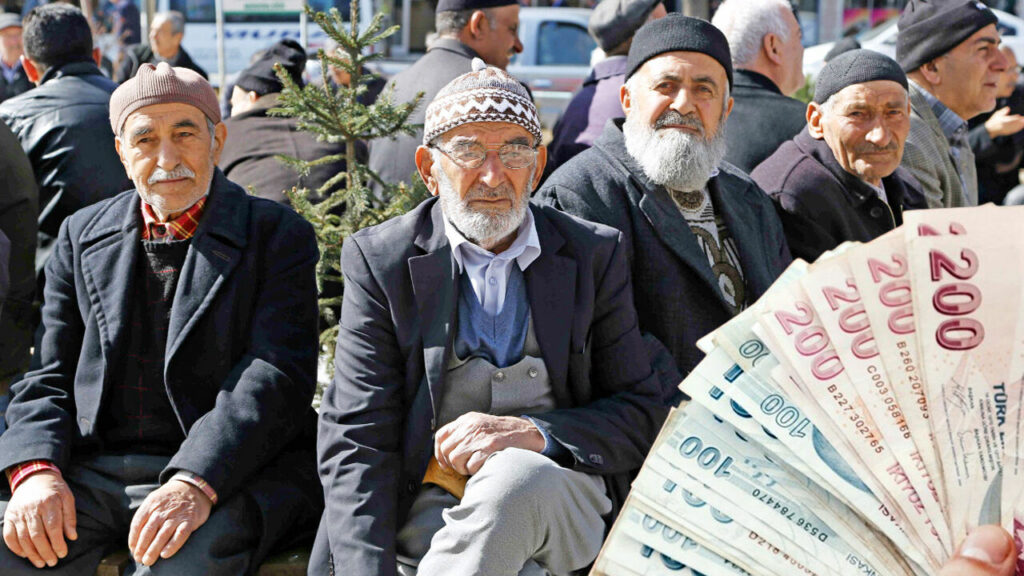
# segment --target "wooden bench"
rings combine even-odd
[[[272,556],[265,561],[257,572],[257,576],[306,576],[309,557],[309,552],[305,550],[295,550]],[[118,551],[103,558],[94,576],[122,576],[131,561],[128,551]]]

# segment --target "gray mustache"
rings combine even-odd
[[[654,125],[654,129],[660,129],[668,125],[680,125],[697,129],[702,136],[704,133],[704,128],[702,123],[696,114],[691,112],[685,116],[674,110],[669,109],[660,116],[656,121]]]
[[[175,180],[183,178],[195,179],[195,173],[185,166],[180,164],[170,171],[166,171],[161,168],[157,167],[151,176],[147,179],[147,184],[151,185],[157,183],[170,180]]]

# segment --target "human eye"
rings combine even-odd
[[[472,162],[481,159],[486,155],[486,151],[480,146],[475,144],[457,144],[450,148],[450,155],[457,160],[465,162]]]

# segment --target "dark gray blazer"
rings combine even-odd
[[[680,372],[685,376],[704,356],[695,346],[696,341],[729,319],[731,314],[705,255],[678,208],[665,189],[652,183],[626,151],[621,128],[622,119],[609,122],[593,147],[576,156],[552,175],[537,194],[536,201],[556,207],[576,216],[614,227],[624,233],[633,282],[633,294],[641,329],[659,339],[672,355]],[[711,179],[708,185],[716,211],[721,214],[736,243],[745,279],[747,304],[759,298],[791,260],[781,224],[770,199],[749,177],[730,165],[723,164],[717,177]],[[675,390],[664,390],[667,396]]]
[[[318,444],[320,471],[327,505],[309,574],[324,574],[328,546],[337,573],[349,576],[394,576],[396,572],[395,537],[405,520],[431,455],[438,408],[445,393],[444,368],[452,343],[458,288],[457,267],[444,231],[443,216],[437,199],[429,199],[406,215],[357,233],[345,241],[342,259],[345,285],[334,377],[322,400]],[[524,272],[536,335],[551,378],[556,410],[530,416],[573,455],[572,469],[604,476],[614,503],[624,500],[631,472],[639,469],[667,412],[659,404],[659,389],[637,327],[622,236],[617,231],[567,216],[550,208],[532,206],[542,253]]]
[[[438,38],[426,54],[409,67],[398,74],[388,82],[387,86],[394,88],[393,103],[404,103],[410,101],[420,92],[424,92],[424,96],[419,105],[408,119],[408,123],[423,125],[426,107],[443,87],[460,75],[471,71],[471,60],[478,55],[470,48],[453,38]],[[421,143],[423,134],[422,125],[412,136],[401,134],[392,139],[384,138],[373,140],[370,144],[368,165],[387,183],[410,182],[416,171],[414,156],[417,148]]]
[[[311,226],[287,207],[248,195],[217,170],[202,220],[188,250],[172,305],[164,371],[168,396],[186,439],[159,478],[164,483],[179,469],[195,472],[208,481],[223,501],[243,490],[259,505],[264,519],[263,548],[292,535],[305,523],[316,524],[321,496],[315,472],[315,415],[312,408],[318,345],[315,274],[318,252]],[[141,252],[140,197],[132,190],[77,212],[64,222],[46,270],[42,367],[12,386],[12,398],[7,413],[8,429],[0,438],[0,469],[35,459],[50,460],[63,469],[79,455],[103,451],[99,438],[105,393],[119,379],[131,315],[136,263]]]

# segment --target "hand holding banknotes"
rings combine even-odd
[[[1017,551],[1009,534],[997,526],[987,525],[975,529],[961,545],[957,554],[946,563],[941,571],[939,576],[1011,576],[1014,572],[1014,562]]]

